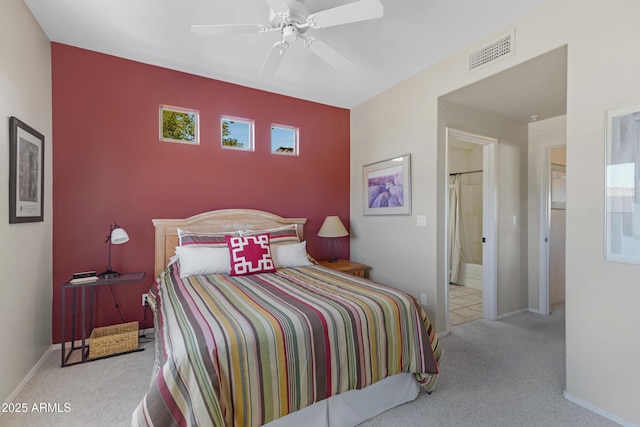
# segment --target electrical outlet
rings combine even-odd
[[[420,301],[421,305],[426,306],[427,304],[427,294],[425,293],[421,293],[420,296]]]
[[[148,298],[148,294],[146,293],[144,294],[142,294],[142,306],[145,307],[149,305]]]

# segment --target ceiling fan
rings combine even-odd
[[[310,29],[320,29],[350,23],[379,18],[383,16],[383,6],[379,0],[362,0],[310,14],[304,4],[296,0],[266,0],[270,8],[269,25],[251,24],[207,25],[191,25],[191,32],[198,35],[217,35],[251,33],[265,33],[275,31],[281,32],[281,39],[273,45],[260,71],[260,77],[270,77],[274,76],[286,51],[293,42],[300,39],[307,48],[340,72],[348,72],[354,64],[341,54],[322,41],[312,36],[304,35]]]

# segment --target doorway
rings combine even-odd
[[[541,258],[540,309],[541,313],[547,315],[564,306],[565,298],[565,239],[566,179],[566,146],[549,146],[544,148],[544,179],[541,205],[544,213],[541,218],[541,248],[543,253]]]
[[[447,328],[482,318],[496,320],[496,308],[497,229],[496,220],[496,139],[449,128],[446,128],[447,161],[447,176],[446,227],[448,231],[446,265],[446,280]]]

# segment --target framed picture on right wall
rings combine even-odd
[[[606,114],[606,121],[605,210],[605,259],[609,261],[636,264],[640,264],[640,103],[629,106],[608,110]]]
[[[410,153],[363,166],[363,185],[364,215],[411,215],[411,186]]]

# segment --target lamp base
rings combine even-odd
[[[121,274],[119,273],[111,270],[107,270],[107,271],[101,273],[97,276],[103,279],[108,279],[117,277]]]

